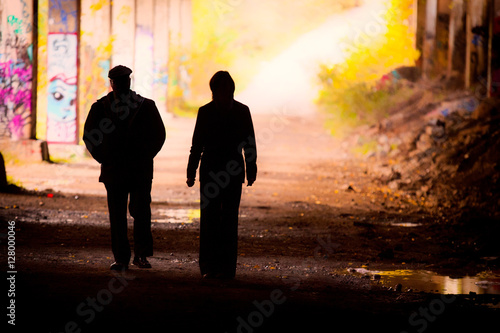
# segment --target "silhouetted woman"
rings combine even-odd
[[[251,116],[248,106],[234,100],[235,83],[227,71],[219,71],[209,80],[213,98],[211,102],[201,107],[198,112],[187,169],[187,185],[190,187],[194,185],[198,165],[201,157],[200,173],[200,206],[201,210],[200,227],[200,247],[199,262],[201,273],[204,278],[234,278],[236,270],[238,214],[242,188],[246,175],[248,186],[252,185],[256,179],[257,169],[256,161],[257,155],[254,130]]]

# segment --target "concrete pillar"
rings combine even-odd
[[[180,17],[181,40],[181,44],[186,50],[190,46],[192,39],[192,0],[181,0]]]
[[[169,85],[169,94],[168,107],[170,111],[182,104],[184,100],[190,97],[190,76],[184,63],[187,59],[187,52],[190,48],[192,32],[191,0],[170,0],[169,3]]]
[[[136,1],[136,11],[135,15],[136,19],[135,34],[135,55],[133,71],[134,69],[134,89],[140,94],[146,97],[153,98],[153,88],[154,76],[153,71],[154,67],[153,62],[153,36],[154,0],[142,0],[140,1]]]
[[[112,29],[113,47],[111,63],[111,67],[118,65],[123,65],[134,69],[135,41],[135,0],[114,0],[112,7],[112,24],[111,22]]]
[[[111,7],[110,3],[106,1],[86,0],[81,0],[80,55],[79,74],[80,117],[79,121],[80,125],[79,139],[81,144],[82,132],[82,128],[92,104],[97,100],[109,92],[109,80],[107,76],[110,68],[112,46],[111,35]]]
[[[33,7],[31,1],[15,1],[1,1],[0,6],[0,30],[2,34],[0,41],[0,139],[11,139],[16,140],[27,139],[31,137],[32,121],[32,98],[33,64]]]
[[[418,0],[413,0],[413,2],[411,5],[412,10],[412,14],[410,15],[408,25],[412,36],[414,36],[414,43],[413,45],[415,49],[418,49],[417,40],[418,20]]]
[[[153,50],[154,68],[153,66],[154,80],[154,87],[153,96],[161,115],[165,114],[167,110],[167,101],[168,71],[169,45],[168,40],[168,0],[155,0],[154,7],[154,16],[153,39],[154,39]]]
[[[453,61],[456,41],[455,40],[456,35],[456,31],[461,28],[460,24],[462,19],[463,13],[463,0],[453,0],[451,4],[450,13],[449,25],[448,38],[448,46],[447,65],[447,69],[446,76],[448,80],[451,79],[453,71]]]
[[[48,22],[47,57],[47,77],[48,81],[47,92],[47,143],[78,143],[78,122],[78,72],[77,68],[78,62],[79,9],[77,0],[68,0],[63,2],[56,0],[49,0]]]
[[[471,81],[471,60],[472,38],[472,0],[466,0],[466,41],[465,72],[464,76],[465,86],[466,90],[470,87]]]
[[[48,82],[47,71],[47,44],[48,36],[49,0],[38,0],[38,15],[37,19],[38,23],[38,37],[37,68],[36,74],[37,76],[37,83],[36,92],[37,96],[36,105],[37,114],[36,129],[36,138],[46,140],[47,134],[47,93]]]
[[[180,48],[180,0],[168,0],[168,41],[169,47],[168,70],[168,93],[167,108],[169,112],[174,112],[175,108],[181,103],[182,93],[179,83]]]
[[[425,33],[423,43],[423,61],[422,66],[423,74],[424,78],[430,78],[435,70],[434,66],[435,62],[436,34],[437,20],[438,0],[426,0],[426,11],[425,15],[426,19],[425,28]]]
[[[492,73],[493,69],[492,65],[493,55],[493,48],[494,26],[494,22],[496,13],[495,8],[495,0],[489,0],[488,5],[488,35],[487,58],[487,88],[486,97],[492,97]]]

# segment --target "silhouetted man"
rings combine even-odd
[[[127,232],[127,201],[130,193],[129,211],[134,220],[134,257],[133,264],[141,268],[152,268],[146,257],[153,255],[153,242],[151,230],[151,190],[153,175],[153,159],[160,150],[164,143],[166,135],[163,123],[154,101],[143,97],[130,90],[130,76],[132,70],[124,66],[119,65],[109,71],[110,84],[114,90],[93,104],[86,120],[83,139],[91,155],[101,164],[101,172],[99,181],[104,183],[107,193],[107,197],[111,230],[112,250],[116,261],[109,267],[113,270],[123,270],[128,269],[131,253]]]
[[[212,92],[213,100],[199,109],[193,136],[187,171],[187,185],[190,187],[194,185],[198,165],[201,157],[200,176],[200,205],[201,209],[200,230],[200,247],[199,262],[201,273],[204,278],[234,278],[236,270],[238,214],[242,188],[242,184],[245,180],[245,170],[249,187],[256,181],[257,167],[256,163],[257,155],[254,130],[250,112],[247,106],[233,99],[235,84],[229,73],[224,71],[218,71],[210,81],[210,88]]]

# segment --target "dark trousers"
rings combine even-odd
[[[234,277],[236,272],[237,252],[238,224],[238,215],[241,196],[242,186],[241,180],[235,180],[224,186],[219,186],[213,182],[201,182],[200,187],[200,205],[201,209],[200,220],[200,245],[199,262],[201,274],[219,274],[229,277]]]
[[[131,253],[128,237],[127,218],[127,206],[129,194],[130,196],[129,211],[134,220],[134,229],[133,233],[134,241],[134,255],[138,257],[145,257],[153,255],[153,240],[151,230],[151,182],[146,182],[131,184],[114,184],[106,183],[107,197],[110,223],[111,229],[112,251],[116,262],[126,264],[130,261]]]

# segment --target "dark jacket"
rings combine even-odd
[[[162,120],[154,101],[138,95],[131,90],[125,99],[115,99],[112,92],[100,99],[92,105],[85,123],[83,139],[87,148],[95,160],[101,163],[101,174],[98,181],[105,183],[115,183],[141,181],[151,181],[153,177],[153,159],[160,150],[164,143],[166,134]]]
[[[245,170],[248,179],[256,179],[257,169],[257,152],[253,124],[249,108],[240,102],[234,101],[231,109],[224,111],[218,108],[213,100],[199,109],[192,140],[192,144],[187,169],[187,177],[195,179],[196,173],[201,156],[200,181],[209,181],[215,177],[220,179],[226,175],[238,181],[245,182]],[[246,158],[243,160],[242,149]]]

